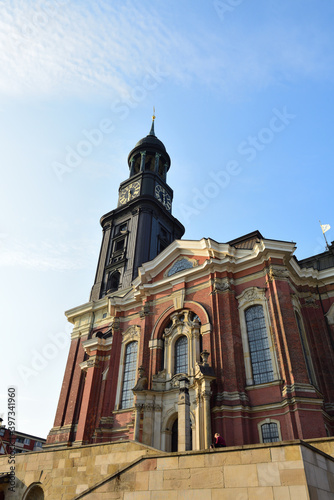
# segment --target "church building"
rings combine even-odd
[[[184,227],[172,214],[173,191],[166,181],[171,161],[164,145],[155,135],[154,119],[149,134],[138,142],[128,156],[129,176],[119,187],[118,207],[101,217],[102,240],[95,279],[88,302],[66,312],[67,320],[73,324],[69,354],[54,424],[48,436],[46,449],[131,440],[167,452],[209,449],[215,433],[221,433],[228,446],[234,446],[334,436],[334,242],[321,254],[299,261],[294,255],[295,243],[264,238],[258,230],[223,244],[207,237],[197,241],[183,240]]]

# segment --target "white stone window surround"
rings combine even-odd
[[[268,338],[269,351],[270,351],[274,379],[271,383],[280,379],[279,374],[277,358],[270,333],[271,331],[271,326],[267,302],[265,295],[266,289],[255,287],[250,287],[241,292],[243,293],[236,297],[239,303],[238,307],[242,339],[246,377],[246,385],[250,386],[254,385],[248,338],[247,328],[245,315],[245,311],[250,307],[256,305],[262,305],[264,316]]]
[[[192,377],[195,373],[195,366],[196,362],[200,362],[200,344],[201,326],[199,320],[191,321],[189,315],[194,313],[188,309],[173,313],[170,317],[173,322],[171,328],[165,328],[164,335],[165,344],[164,355],[164,364],[166,371],[166,380],[170,379],[177,374],[175,374],[175,342],[182,336],[187,337],[188,343],[188,371],[187,375]],[[184,316],[184,320],[180,321],[182,316]]]
[[[115,404],[115,410],[120,410],[123,386],[123,381],[125,361],[126,348],[129,343],[135,341],[138,343],[137,350],[137,359],[136,374],[138,369],[138,359],[140,348],[140,327],[136,325],[131,325],[123,334],[121,349],[119,369],[118,376],[117,390]],[[129,408],[123,410],[131,410]]]
[[[258,423],[258,430],[260,441],[260,443],[263,443],[262,426],[262,425],[266,424],[270,424],[274,423],[277,425],[277,429],[279,438],[279,441],[282,441],[281,429],[280,422],[279,420],[268,418],[265,419]]]
[[[292,298],[292,302],[295,315],[296,324],[298,332],[302,337],[301,342],[303,342],[306,352],[305,354],[303,349],[304,358],[306,353],[307,360],[305,358],[305,364],[307,364],[311,372],[311,378],[314,380],[310,380],[310,383],[315,385],[318,388],[317,378],[316,377],[312,359],[311,353],[308,342],[307,336],[300,304],[298,298],[294,295]],[[298,315],[301,332],[299,330],[297,320],[297,315]]]

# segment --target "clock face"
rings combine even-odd
[[[171,201],[172,203],[171,197],[168,193],[161,185],[157,184],[155,187],[155,197],[163,204],[165,208],[169,211],[171,210]]]
[[[120,192],[119,196],[119,200],[120,204],[125,204],[138,196],[140,192],[140,182],[137,181],[130,184],[123,188]]]

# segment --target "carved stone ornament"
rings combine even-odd
[[[118,330],[119,330],[120,324],[120,318],[117,317],[113,317],[111,320],[111,327],[113,331]]]
[[[148,385],[148,381],[147,377],[144,376],[145,372],[145,371],[142,365],[138,369],[138,380],[135,386],[132,390],[135,391],[139,391],[146,390]]]
[[[96,357],[92,357],[87,360],[87,366],[88,368],[96,366],[98,366],[98,361]]]
[[[143,406],[144,411],[152,412],[155,408],[154,404],[152,403],[145,403]]]
[[[213,287],[213,291],[216,292],[223,292],[231,289],[231,285],[229,281],[229,280],[226,279],[224,280],[216,278],[214,278]]]
[[[165,276],[165,277],[169,277],[179,272],[198,266],[198,260],[194,259],[190,259],[187,257],[182,256],[177,259],[170,268],[166,271]]]
[[[264,301],[265,299],[265,289],[260,288],[256,287],[252,287],[247,289],[240,295],[237,298],[239,302],[239,308],[243,307],[246,303],[252,303],[255,301]]]
[[[140,327],[137,325],[132,325],[124,332],[123,333],[123,338],[122,343],[134,340],[139,340],[140,336]]]
[[[155,381],[165,381],[166,379],[166,369],[164,369],[151,377]]]
[[[314,297],[312,296],[310,296],[305,298],[305,306],[308,307],[312,307],[317,308],[318,306]]]
[[[208,364],[208,359],[210,355],[210,353],[206,350],[205,350],[201,353],[201,357],[203,361],[203,365],[208,365],[209,363]]]
[[[179,374],[173,376],[170,382],[172,388],[179,388],[180,386],[180,380],[185,378],[185,376],[188,380],[188,378],[187,374],[183,373],[179,373]]]
[[[96,357],[98,356],[93,356],[80,363],[79,365],[81,369],[81,370],[86,371],[90,368],[97,367],[99,364],[99,359]]]
[[[289,271],[285,268],[273,266],[270,266],[268,271],[267,274],[268,281],[271,281],[279,279],[280,280],[286,280],[289,276]]]
[[[174,307],[175,310],[182,309],[184,304],[185,296],[185,288],[182,289],[177,291],[172,294],[173,301]]]

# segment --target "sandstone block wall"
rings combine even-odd
[[[108,499],[131,500],[268,500],[328,500],[334,497],[334,455],[326,455],[320,448],[334,452],[334,437],[317,441],[312,439],[312,446],[302,441],[298,441],[242,446],[215,450],[194,451],[178,453],[164,453],[136,442],[122,442],[45,451],[38,453],[29,453],[16,456],[16,472],[17,480],[15,493],[8,492],[8,485],[0,483],[0,495],[4,493],[5,500],[35,500],[34,496],[29,496],[30,489],[35,485],[39,487],[47,500],[104,500]],[[0,460],[0,472],[9,472],[7,457],[3,456]]]

